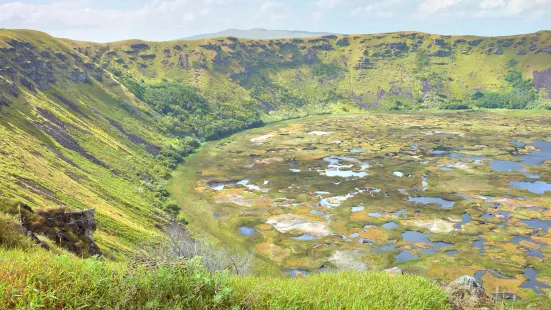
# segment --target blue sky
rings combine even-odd
[[[19,1],[0,0],[0,28],[20,28],[42,30],[55,36],[83,40],[104,42],[134,38],[159,41],[175,39],[197,34],[219,31],[230,28],[246,29],[257,28],[317,31],[341,33],[376,33],[409,30],[443,34],[506,35],[551,30],[551,0],[133,0],[41,0]]]

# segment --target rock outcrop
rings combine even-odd
[[[452,304],[452,309],[473,309],[488,306],[491,304],[491,299],[487,296],[483,287],[474,277],[468,276],[462,276],[451,283],[446,287],[446,291],[449,296],[450,303]]]
[[[27,230],[27,235],[37,243],[42,243],[36,236],[38,234],[46,236],[60,246],[82,257],[88,257],[103,254],[94,241],[93,234],[96,231],[98,223],[94,216],[96,210],[92,209],[79,211],[70,211],[63,209],[51,210],[34,212],[28,205],[21,205],[20,210],[23,227]]]

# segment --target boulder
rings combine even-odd
[[[385,269],[384,271],[390,274],[395,274],[402,275],[403,273],[402,269],[398,267],[392,267],[394,268]]]
[[[449,296],[451,302],[455,309],[468,309],[486,306],[490,299],[486,294],[484,289],[480,283],[473,277],[469,276],[462,276],[451,283],[446,287],[446,291]]]
[[[525,55],[528,53],[522,48],[520,48],[517,54],[518,55],[522,56],[520,55]]]

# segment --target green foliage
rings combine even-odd
[[[415,56],[415,63],[417,71],[422,71],[422,70],[430,65],[430,58],[429,58],[427,50],[425,48],[421,48],[416,51]]]
[[[512,58],[507,62],[507,66],[511,68],[517,65],[518,64],[518,60],[514,59],[516,58]]]
[[[331,79],[338,77],[340,73],[340,69],[338,64],[336,63],[319,63],[321,64],[314,65],[312,68],[312,72],[313,76]]]
[[[209,272],[202,267],[200,258],[147,268],[138,264],[132,267],[118,265],[93,259],[82,260],[69,256],[56,256],[43,251],[24,252],[17,250],[0,250],[0,304],[8,308],[49,309],[55,308],[66,309],[84,308],[93,309],[226,309],[234,308],[247,309],[338,309],[345,305],[349,309],[450,309],[446,294],[439,286],[424,278],[410,275],[394,276],[386,273],[354,272],[316,274],[304,279],[282,279],[234,276],[223,271]]]
[[[487,92],[476,92],[471,98],[476,101],[477,106],[485,108],[496,109],[494,108],[524,109],[533,105],[533,103],[537,98],[537,94],[532,85],[531,80],[524,80],[521,73],[515,70],[510,70],[504,79],[510,84],[513,89],[507,93]]]

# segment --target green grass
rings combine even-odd
[[[0,309],[80,309],[248,309],[449,309],[446,294],[438,285],[422,277],[405,275],[397,276],[381,273],[325,273],[297,279],[278,279],[258,277],[243,277],[230,275],[224,272],[210,273],[200,267],[197,259],[172,265],[149,268],[139,266],[131,268],[126,265],[107,263],[93,259],[81,260],[68,255],[58,256],[42,251],[0,250]]]

